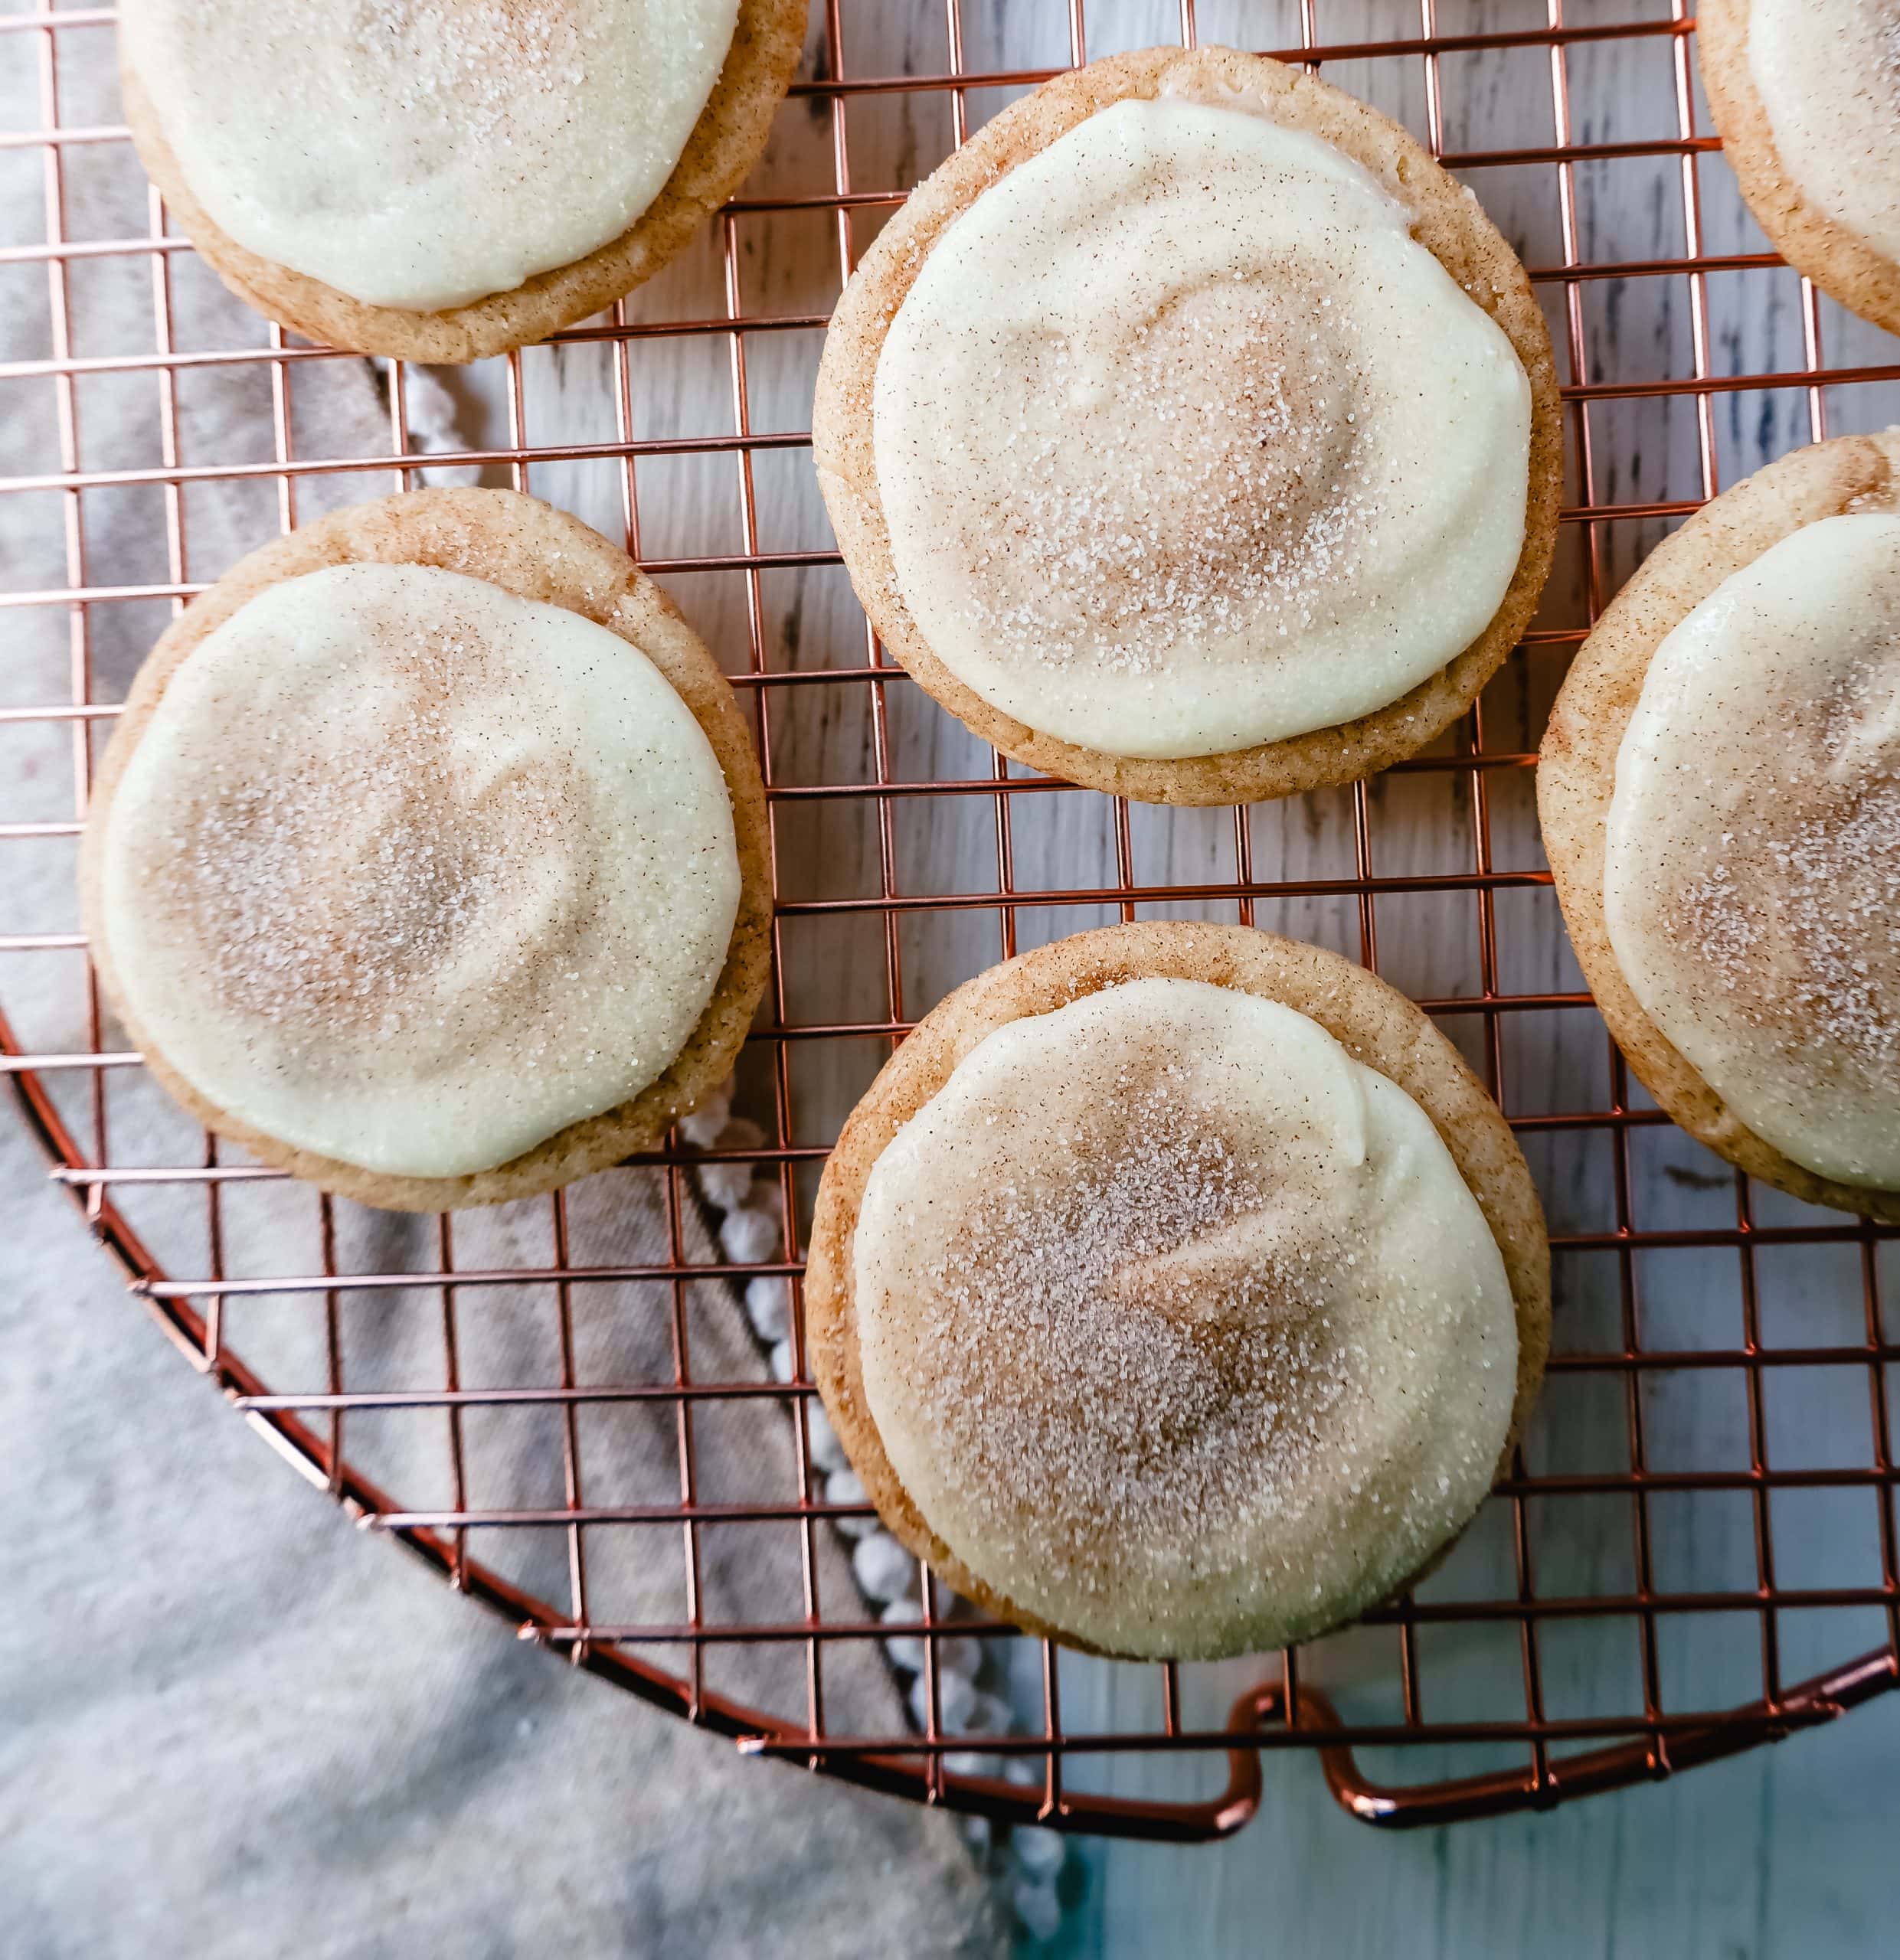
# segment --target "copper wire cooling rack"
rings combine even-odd
[[[1768,456],[1900,410],[1892,344],[1821,300],[1770,253],[1741,211],[1701,103],[1683,0],[816,0],[806,77],[782,111],[767,160],[698,256],[595,324],[470,374],[466,412],[488,431],[425,462],[411,443],[405,397],[420,384],[388,374],[389,444],[380,454],[312,455],[293,443],[294,391],[328,352],[233,312],[227,335],[181,340],[178,286],[196,268],[155,198],[137,236],[72,229],[81,167],[136,171],[123,128],[70,104],[80,37],[110,35],[109,10],[0,14],[0,60],[37,77],[37,111],[0,136],[0,160],[34,172],[40,239],[0,250],[8,305],[44,307],[46,341],[0,367],[10,403],[35,390],[57,436],[0,492],[56,505],[60,557],[50,579],[10,580],[0,603],[66,622],[68,688],[57,699],[0,697],[0,737],[70,731],[70,806],[51,816],[0,758],[0,844],[21,854],[71,850],[116,695],[100,680],[100,636],[132,609],[156,616],[208,582],[191,557],[191,500],[209,488],[260,488],[273,502],[248,543],[293,520],[316,479],[355,472],[361,495],[413,483],[446,462],[616,523],[715,641],[755,718],[767,763],[779,903],[773,991],[741,1073],[767,1141],[734,1153],[776,1179],[800,1230],[843,1109],[914,1019],[958,978],[1025,945],[1117,916],[1199,916],[1273,925],[1339,946],[1421,999],[1480,1068],[1517,1125],[1554,1226],[1557,1352],[1548,1394],[1510,1475],[1442,1572],[1351,1635],[1241,1666],[1123,1668],[981,1628],[1020,1712],[1010,1734],[950,1735],[941,1722],[939,1669],[927,1664],[918,1732],[849,1733],[824,1694],[828,1656],[885,1636],[851,1588],[817,1584],[818,1548],[849,1508],[826,1503],[806,1439],[811,1393],[797,1342],[796,1378],[708,1380],[685,1334],[708,1285],[736,1312],[736,1287],[759,1274],[798,1277],[797,1250],[753,1268],[695,1256],[683,1218],[703,1155],[682,1146],[610,1176],[663,1181],[668,1256],[632,1266],[591,1261],[560,1197],[544,1206],[546,1259],[499,1270],[458,1266],[446,1223],[432,1255],[397,1271],[360,1256],[346,1207],[306,1195],[320,1252],[310,1263],[234,1276],[224,1250],[231,1207],[272,1178],[208,1140],[168,1161],[121,1161],[113,1151],[115,1099],[139,1074],[89,990],[82,939],[69,922],[0,914],[3,1063],[54,1167],[87,1222],[191,1362],[290,1463],[453,1583],[603,1678],[754,1750],[956,1809],[1133,1835],[1191,1839],[1231,1831],[1263,1791],[1263,1752],[1310,1751],[1355,1814],[1392,1824],[1527,1808],[1657,1776],[1837,1716],[1891,1686],[1900,1667],[1889,1370],[1895,1236],[1751,1186],[1680,1138],[1626,1076],[1569,964],[1531,818],[1531,769],[1542,720],[1587,622],[1671,521]],[[1400,117],[1467,178],[1524,253],[1565,368],[1571,480],[1562,547],[1545,610],[1509,667],[1455,735],[1370,786],[1231,812],[1164,813],[1112,802],[1006,766],[941,716],[881,655],[813,518],[806,426],[810,374],[831,302],[904,190],[998,106],[1067,63],[1178,35],[1301,59]],[[800,1579],[772,1619],[717,1624],[701,1610],[692,1577],[709,1534],[737,1524],[791,1534]],[[677,1492],[641,1504],[589,1480],[585,1419],[636,1401],[677,1412]],[[556,1329],[552,1379],[468,1382],[457,1334],[484,1290],[507,1282]],[[599,1289],[643,1288],[636,1310],[671,1317],[672,1370],[655,1380],[592,1380],[574,1321]],[[783,1412],[797,1454],[795,1487],[707,1501],[708,1424]],[[480,1436],[532,1417],[559,1426],[559,1500],[537,1509],[483,1508]],[[679,1615],[618,1622],[590,1593],[590,1555],[627,1531],[687,1570]],[[200,372],[250,368],[269,381],[260,444],[184,455],[178,403]],[[167,562],[142,583],[95,581],[89,542],[107,496],[162,500]],[[439,1361],[427,1378],[361,1386],[359,1318],[395,1297],[433,1320]],[[86,403],[102,378],[146,388],[158,459],[110,468],[88,446]],[[353,1452],[371,1421],[421,1432],[443,1463],[445,1501],[378,1488]],[[247,1355],[240,1316],[267,1312],[309,1331],[315,1383],[276,1382]],[[37,1052],[19,1011],[23,973],[80,1004],[86,1035],[70,1052]],[[746,1705],[718,1685],[731,1650],[789,1651],[801,1678],[772,1705]],[[88,318],[90,262],[146,266],[144,308]],[[567,1584],[535,1588],[501,1553],[526,1537],[560,1547]],[[198,1250],[160,1262],[154,1237],[190,1225]],[[933,1658],[952,1605],[930,1589],[923,1602]]]

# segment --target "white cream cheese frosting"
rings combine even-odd
[[[1370,1605],[1405,1579],[1471,1514],[1490,1485],[1509,1430],[1516,1386],[1517,1324],[1502,1256],[1477,1201],[1424,1109],[1305,1015],[1275,1002],[1199,982],[1151,977],[1112,988],[990,1033],[881,1152],[869,1175],[853,1240],[853,1300],[865,1397],[891,1466],[930,1527],[971,1571],[1023,1610],[1114,1652],[1184,1655],[1231,1643],[1237,1618],[1262,1647],[1295,1638]]]
[[[1605,922],[1617,962],[1645,1013],[1729,1107],[1762,1139],[1817,1174],[1879,1189],[1900,1189],[1900,517],[1869,512],[1826,518],[1797,530],[1723,581],[1656,648],[1619,751],[1605,843]]]
[[[1900,0],[1750,0],[1747,42],[1749,74],[1766,113],[1779,156],[1811,204],[1853,232],[1887,259],[1900,261]]]
[[[673,171],[716,82],[733,38],[738,0],[297,0],[293,6],[240,0],[122,0],[119,26],[128,57],[191,189],[218,227],[241,247],[368,303],[418,311],[443,309],[515,288],[534,275],[579,260],[625,232],[654,201]]]
[[[562,1129],[636,1096],[675,1060],[706,1007],[726,959],[741,890],[734,822],[720,765],[691,711],[642,652],[580,615],[435,567],[359,564],[320,570],[269,587],[209,635],[171,676],[113,795],[100,868],[103,935],[129,1011],[171,1065],[216,1106],[276,1139],[377,1172],[445,1178],[499,1166]]]
[[[891,324],[878,361],[872,400],[874,462],[900,592],[931,650],[979,696],[1036,730],[1114,755],[1174,759],[1227,752],[1351,720],[1395,701],[1461,653],[1493,619],[1512,580],[1524,541],[1532,403],[1529,381],[1506,335],[1408,232],[1407,212],[1365,169],[1329,143],[1246,108],[1173,99],[1119,101],[1084,121],[985,191],[935,243]]]

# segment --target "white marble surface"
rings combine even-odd
[[[1395,1953],[1454,1960],[1524,1952],[1733,1960],[1892,1952],[1886,1825],[1899,1705],[1878,1704],[1822,1734],[1558,1814],[1385,1838],[1339,1812],[1310,1760],[1268,1756],[1263,1815],[1232,1844],[1202,1851],[1093,1843],[1063,1949],[1105,1955]],[[871,914],[796,920],[785,929],[787,1014],[825,1021],[914,1016],[1005,948],[998,909],[911,915],[895,934],[901,990],[892,999],[885,928]],[[607,349],[580,345],[525,353],[513,397],[501,363],[454,380],[470,436],[584,444],[613,439],[617,374]],[[1573,321],[1586,381],[1635,382],[1689,372],[1695,355],[1689,282],[1677,276],[1584,285]],[[1679,160],[1655,155],[1580,165],[1573,175],[1578,252],[1598,262],[1679,254],[1686,241]],[[1694,407],[1649,397],[1592,403],[1595,501],[1643,504],[1703,491]],[[1677,132],[1670,39],[1580,44],[1568,54],[1573,142],[1614,145]],[[1448,55],[1441,64],[1444,139],[1452,151],[1552,142],[1551,62],[1541,50]],[[641,554],[662,560],[745,548],[748,517],[730,455],[643,459],[638,469]],[[734,417],[730,348],[710,336],[639,342],[630,370],[633,425],[643,438],[729,433]],[[769,740],[777,782],[842,784],[872,776],[876,737],[862,686],[819,684],[774,697]],[[838,239],[829,212],[741,219],[739,299],[749,313],[822,315],[836,292]],[[875,893],[881,860],[876,805],[863,798],[780,807],[781,896],[804,900]],[[910,894],[996,889],[995,816],[985,799],[895,802],[890,838],[898,889]],[[1055,892],[1114,881],[1117,844],[1104,799],[1065,792],[1012,801],[1017,889]],[[1705,284],[1709,364],[1717,374],[1782,371],[1804,360],[1799,282],[1767,270],[1712,274]],[[1609,1083],[1601,1025],[1575,1013],[1517,1018],[1499,1057],[1508,1108],[1558,1111],[1601,1103]],[[1368,800],[1374,864],[1380,874],[1463,869],[1473,850],[1470,796],[1455,778],[1391,776]],[[117,1314],[125,1394],[183,1424],[189,1386],[172,1355],[67,1263],[70,1226],[47,1192],[31,1193],[5,1253]],[[803,671],[865,658],[862,620],[835,567],[765,573],[757,596],[768,662]],[[1381,970],[1421,997],[1468,992],[1479,976],[1469,903],[1386,897],[1375,914]],[[1745,1412],[1728,1375],[1652,1377],[1641,1403],[1652,1462],[1686,1467],[1746,1462]],[[1732,1342],[1740,1325],[1733,1256],[1696,1253],[1640,1261],[1640,1325],[1653,1344]],[[952,100],[898,93],[854,98],[847,113],[855,187],[914,182],[953,139]],[[1763,1411],[1771,1462],[1866,1459],[1865,1382],[1780,1377]],[[1653,1503],[1657,1557],[1679,1590],[1754,1583],[1747,1500]],[[1622,1591],[1632,1557],[1627,1506],[1605,1498],[1532,1517],[1542,1589]],[[1342,793],[1256,809],[1250,830],[1255,876],[1294,880],[1351,875],[1352,806]],[[1542,1471],[1627,1465],[1630,1426],[1619,1383],[1571,1376],[1553,1388],[1528,1450]],[[1708,1155],[1664,1130],[1641,1132],[1633,1152],[1634,1214],[1646,1226],[1732,1217],[1733,1184]],[[1868,1583],[1868,1505],[1776,1500],[1783,1584]],[[1635,1690],[1632,1628],[1614,1621],[1542,1635],[1553,1713],[1627,1708]],[[1850,1263],[1760,1260],[1764,1331],[1859,1339],[1859,1286]],[[945,11],[925,0],[841,0],[849,73],[893,74],[942,68]],[[1129,869],[1143,884],[1217,882],[1235,871],[1230,814],[1135,811]],[[1427,1645],[1424,1675],[1431,1713],[1493,1713],[1518,1693],[1516,1636],[1449,1629]],[[1814,402],[1792,389],[1715,396],[1709,425],[1719,487],[1812,434]],[[1058,0],[962,0],[966,67],[1050,66],[1069,55],[1071,9]],[[1669,1707],[1722,1705],[1760,1692],[1751,1642],[1667,1624],[1659,1684]],[[830,543],[802,447],[757,452],[749,484],[758,549],[822,550]],[[1595,1142],[1541,1135],[1528,1141],[1555,1230],[1582,1233],[1614,1222],[1613,1166]],[[989,754],[901,681],[888,689],[888,764],[897,779],[986,774]],[[801,331],[748,336],[744,352],[753,430],[803,430],[819,335]],[[1564,256],[1557,172],[1545,162],[1467,175],[1532,266]],[[1499,895],[1501,984],[1525,990],[1578,984],[1546,893]],[[876,1043],[806,1044],[794,1057],[800,1138],[829,1138],[877,1062]],[[816,99],[787,107],[754,191],[822,193],[832,186],[832,116]],[[1063,1713],[1076,1726],[1151,1721],[1154,1676],[1065,1656]],[[1558,1344],[1585,1349],[1618,1340],[1615,1272],[1581,1256],[1559,1263]],[[667,578],[695,623],[735,671],[751,656],[747,581],[709,570]],[[367,1580],[339,1586],[327,1606],[338,1639],[423,1668],[405,1613]],[[1533,743],[1565,653],[1522,656],[1486,702],[1492,746]],[[615,531],[625,521],[620,462],[590,459],[531,466],[525,485]],[[1349,1707],[1375,1710],[1391,1700],[1389,1635],[1324,1642],[1309,1664]],[[722,269],[711,238],[633,304],[636,318],[704,319],[725,311]],[[619,1799],[608,1771],[522,1759],[509,1785],[518,1818]],[[1300,41],[1296,0],[1201,0],[1201,36],[1272,47]],[[1328,76],[1424,131],[1425,72],[1416,59],[1339,64]],[[1357,901],[1323,894],[1260,903],[1256,921],[1359,953]],[[1087,0],[1089,54],[1173,35],[1176,0]],[[1761,249],[1719,156],[1695,165],[1706,252]],[[214,1447],[267,1530],[304,1494],[259,1488],[283,1474],[228,1422]],[[1416,32],[1422,10],[1404,0],[1316,0],[1322,41]],[[1509,1548],[1495,1505],[1437,1584],[1440,1596],[1509,1582]],[[1540,864],[1526,779],[1493,781],[1490,831],[1499,866]],[[1788,1678],[1878,1643],[1872,1628],[1783,1622]],[[1436,0],[1441,31],[1479,33],[1542,21],[1545,0]],[[1900,390],[1886,384],[1830,388],[1821,405],[1830,433],[1882,425],[1900,413]],[[1630,519],[1598,532],[1598,596],[1612,590],[1666,526]],[[1594,572],[1569,527],[1542,624],[1581,623]],[[1823,355],[1840,368],[1889,360],[1891,342],[1823,303]],[[1014,911],[1017,947],[1113,916],[1097,906],[1039,904]],[[1251,1663],[1191,1673],[1187,1714],[1212,1717],[1260,1670]],[[848,1795],[796,1786],[849,1869],[857,1815]],[[1208,1766],[1122,1762],[1107,1772],[1110,1787],[1195,1788]],[[1570,0],[1569,18],[1588,24],[1668,16],[1668,0]],[[579,1952],[649,1952],[611,1918],[577,1920]],[[378,1893],[346,1861],[323,1880],[368,1923]],[[440,1638],[472,1657],[502,1636],[467,1614]],[[594,1884],[577,1823],[564,1841],[561,1883]],[[305,1867],[265,1857],[260,1886],[305,1883]],[[1559,286],[1545,286],[1564,362],[1572,338]],[[126,1812],[155,1832],[168,1802],[138,1792]],[[603,1689],[563,1681],[564,1697],[596,1697],[604,1724],[623,1716]],[[1233,905],[1182,900],[1154,910],[1231,918]],[[177,1759],[217,1732],[181,1717]],[[1389,1779],[1428,1769],[1396,1753],[1371,1766]],[[477,1860],[463,1883],[477,1903],[499,1881]],[[980,91],[966,105],[973,123],[1002,99]],[[232,1586],[269,1569],[234,1557]]]

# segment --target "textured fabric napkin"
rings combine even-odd
[[[0,1119],[1,1503],[12,1601],[0,1628],[0,1949],[17,1955],[979,1955],[1006,1944],[989,1888],[950,1820],[764,1766],[528,1648],[289,1477],[127,1303],[11,1116]],[[269,367],[252,361],[177,371],[178,461],[270,462],[280,424],[302,458],[386,453],[394,438],[387,383],[369,361],[328,360]],[[84,575],[93,587],[166,583],[175,525],[190,581],[206,582],[278,528],[280,482],[263,476],[87,494]],[[682,1334],[699,1380],[764,1379],[767,1364],[730,1285],[708,1281],[684,1291],[627,1282],[571,1289],[574,1365],[583,1381],[670,1381]],[[185,253],[159,296],[143,256],[70,262],[74,354],[149,351],[165,318],[178,348],[254,348],[263,330]],[[569,1257],[590,1264],[665,1262],[674,1230],[688,1258],[715,1259],[710,1217],[687,1184],[675,1223],[662,1174],[621,1170],[575,1187],[566,1210]],[[590,1504],[678,1504],[681,1468],[673,1403],[589,1405],[577,1419],[581,1487]],[[467,1501],[500,1510],[562,1502],[567,1449],[558,1411],[469,1410],[463,1419]],[[459,1379],[469,1387],[557,1380],[559,1305],[550,1286],[470,1288],[459,1302]],[[796,1527],[708,1528],[695,1547],[698,1609],[708,1622],[782,1619],[802,1610]],[[688,1545],[678,1524],[588,1534],[586,1578],[594,1621],[674,1622],[687,1617]],[[439,1293],[345,1295],[341,1351],[351,1387],[438,1386],[444,1377]],[[796,1489],[790,1424],[771,1402],[695,1413],[701,1501],[786,1500]],[[322,1255],[315,1200],[293,1184],[251,1184],[227,1191],[222,1256],[233,1274],[306,1272]],[[79,456],[89,471],[162,464],[159,371],[85,376],[77,387]],[[346,1453],[403,1504],[449,1503],[446,1417],[438,1412],[350,1419]],[[233,1305],[227,1338],[273,1388],[324,1386],[321,1301],[286,1295]],[[123,145],[67,149],[63,227],[71,240],[136,236],[149,222],[143,184]],[[86,1045],[79,962],[31,955],[0,975],[0,1000],[26,1041],[55,1049]],[[64,500],[30,493],[0,498],[0,578],[17,591],[69,583]],[[67,839],[8,851],[0,930],[71,929],[72,848]],[[119,1164],[192,1161],[197,1134],[151,1086],[129,1074],[112,1082],[110,1156]],[[344,1269],[430,1270],[442,1256],[436,1223],[337,1207],[335,1253]],[[9,818],[70,816],[70,730],[31,727],[1,756]],[[824,1661],[829,1720],[888,1733],[906,1724],[897,1680],[869,1645],[841,1642]],[[453,1226],[456,1264],[492,1269],[549,1262],[552,1214],[545,1203],[462,1216]],[[65,608],[8,612],[7,700],[57,698],[69,684]],[[708,1686],[779,1711],[803,1709],[803,1650],[789,1645],[712,1653]],[[60,466],[58,400],[47,381],[11,390],[0,426],[0,474],[48,473]],[[96,692],[116,700],[169,608],[137,599],[92,609]],[[473,1553],[550,1599],[568,1599],[570,1545],[558,1528],[479,1534]],[[118,120],[108,31],[61,35],[61,109],[69,125]],[[197,1272],[208,1254],[199,1197],[126,1192],[126,1209],[159,1258]],[[40,157],[26,152],[0,172],[0,243],[41,240]],[[0,110],[15,128],[41,119],[31,34],[0,37]],[[57,344],[44,292],[0,312],[0,359],[44,360]],[[389,476],[340,472],[299,480],[297,519],[392,488]],[[822,1596],[858,1611],[847,1544],[824,1530],[815,1560]],[[425,441],[446,398],[412,374],[406,420]]]

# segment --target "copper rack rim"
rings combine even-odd
[[[1320,1727],[1320,1737],[1331,1746],[1409,1748],[1518,1742],[1610,1740],[1701,1733],[1718,1717],[1717,1710],[1680,1714],[1549,1719],[1540,1721],[1452,1722],[1416,1726],[1400,1723],[1357,1724],[1339,1722]],[[836,1736],[744,1740],[744,1753],[767,1756],[929,1756],[957,1753],[967,1746],[960,1736]],[[1235,1738],[1233,1729],[1179,1730],[1173,1733],[1067,1731],[1064,1753],[1087,1755],[1231,1750]],[[1802,1700],[1764,1713],[1761,1720],[1787,1726],[1817,1726],[1834,1719],[1839,1709],[1824,1704]],[[1249,1735],[1249,1746],[1262,1749],[1310,1747],[1315,1739],[1309,1727],[1280,1725]],[[1046,1738],[1014,1735],[985,1738],[986,1750],[1003,1756],[1046,1753]]]
[[[1400,1748],[1431,1740],[1412,1730],[1357,1730],[1339,1721],[1324,1694],[1302,1685],[1290,1697],[1284,1684],[1270,1682],[1241,1697],[1220,1736],[1248,1732],[1255,1749],[1303,1746],[1316,1749],[1335,1799],[1361,1820],[1388,1828],[1414,1828],[1522,1810],[1550,1808],[1566,1798],[1641,1780],[1661,1780],[1681,1769],[1836,1720],[1848,1709],[1896,1685],[1895,1658],[1878,1651],[1841,1668],[1812,1677],[1775,1699],[1702,1721],[1647,1721],[1636,1728],[1610,1731],[1604,1747],[1548,1761],[1542,1756],[1529,1770],[1495,1772],[1436,1783],[1424,1789],[1388,1790],[1365,1779],[1352,1754],[1354,1743],[1370,1739]],[[761,1735],[740,1740],[744,1753],[812,1760],[794,1742]],[[1013,1738],[999,1742],[996,1753],[1033,1757],[1046,1741]],[[1064,1828],[1078,1828],[1058,1803],[1038,1820]],[[955,1745],[939,1741],[912,1749],[911,1754],[948,1754]],[[1540,1740],[1558,1725],[1539,1724]],[[848,1743],[836,1752],[851,1760]]]

